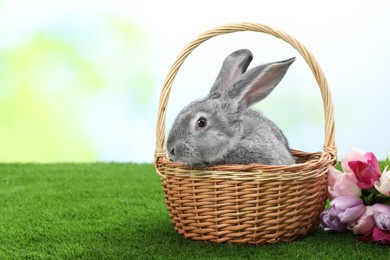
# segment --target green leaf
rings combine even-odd
[[[389,167],[390,169],[390,158],[388,157],[387,157],[383,166],[384,168]]]
[[[387,204],[385,205],[390,205],[390,197],[388,196],[386,196],[382,194],[378,194],[377,196],[376,194],[376,203]]]

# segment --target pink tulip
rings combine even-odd
[[[380,179],[374,183],[375,188],[382,194],[388,196],[390,196],[390,171],[387,171],[387,166],[381,175]]]
[[[349,160],[348,165],[355,175],[357,179],[357,184],[360,188],[365,189],[369,189],[373,187],[375,182],[379,179],[381,175],[380,170],[379,164],[374,154],[369,152],[369,153],[364,154],[365,161],[358,160],[354,161],[350,161]]]
[[[375,226],[372,231],[368,233],[363,236],[358,237],[357,239],[364,242],[375,242],[383,244],[390,244],[390,232],[388,231],[384,231],[379,228]]]
[[[364,152],[361,151],[356,149],[351,149],[347,153],[346,152],[342,158],[341,163],[342,168],[344,172],[348,172],[352,173],[352,171],[348,164],[351,161],[366,161],[365,157],[364,156]]]
[[[390,244],[390,232],[388,231],[384,231],[377,227],[375,227],[372,232],[372,237],[373,241],[375,241],[384,244]]]
[[[357,182],[355,175],[351,172],[345,172],[343,173],[339,171],[335,168],[334,167],[330,167],[329,172],[328,187],[328,191],[330,199],[333,199],[340,196],[347,195],[352,195],[358,197],[362,196],[361,195],[361,189],[357,186],[356,182]]]
[[[375,226],[375,221],[373,217],[373,212],[371,208],[371,206],[367,206],[364,213],[354,222],[353,222],[348,225],[348,229],[352,231],[355,234],[363,235],[368,233],[372,231]]]

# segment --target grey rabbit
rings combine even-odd
[[[248,107],[265,98],[276,86],[282,79],[295,58],[261,65],[246,71],[253,57],[252,52],[243,48],[232,53],[225,58],[222,67],[208,96],[201,100],[195,101],[184,107],[175,120],[169,133],[166,146],[170,159],[175,162],[180,162],[192,166],[200,166],[224,164],[246,164],[257,163],[269,165],[290,165],[296,163],[290,152],[288,141],[280,129],[272,122],[260,113]]]

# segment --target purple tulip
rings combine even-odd
[[[330,209],[324,210],[321,215],[321,226],[326,230],[332,230],[341,232],[346,230],[348,225],[349,224],[356,221],[365,211],[365,206],[363,205],[363,201],[359,198],[355,196],[345,195],[336,198],[329,203],[333,207]]]
[[[379,228],[384,231],[390,231],[390,206],[383,204],[375,203],[372,207],[373,214],[375,222],[378,228]]]
[[[331,209],[326,209],[321,213],[320,218],[321,216],[321,226],[325,231],[334,230],[332,231],[342,232],[346,230],[347,228],[347,224],[345,223],[341,223],[339,218],[331,213]]]
[[[349,195],[344,195],[346,196],[340,196],[331,201],[330,204],[332,206],[331,211],[339,217],[341,222],[346,223],[350,223],[357,220],[364,212],[365,211],[365,207],[362,200],[358,197]]]

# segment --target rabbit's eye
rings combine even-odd
[[[200,117],[197,122],[197,126],[202,128],[206,126],[207,124],[207,122],[206,118],[202,117]]]

